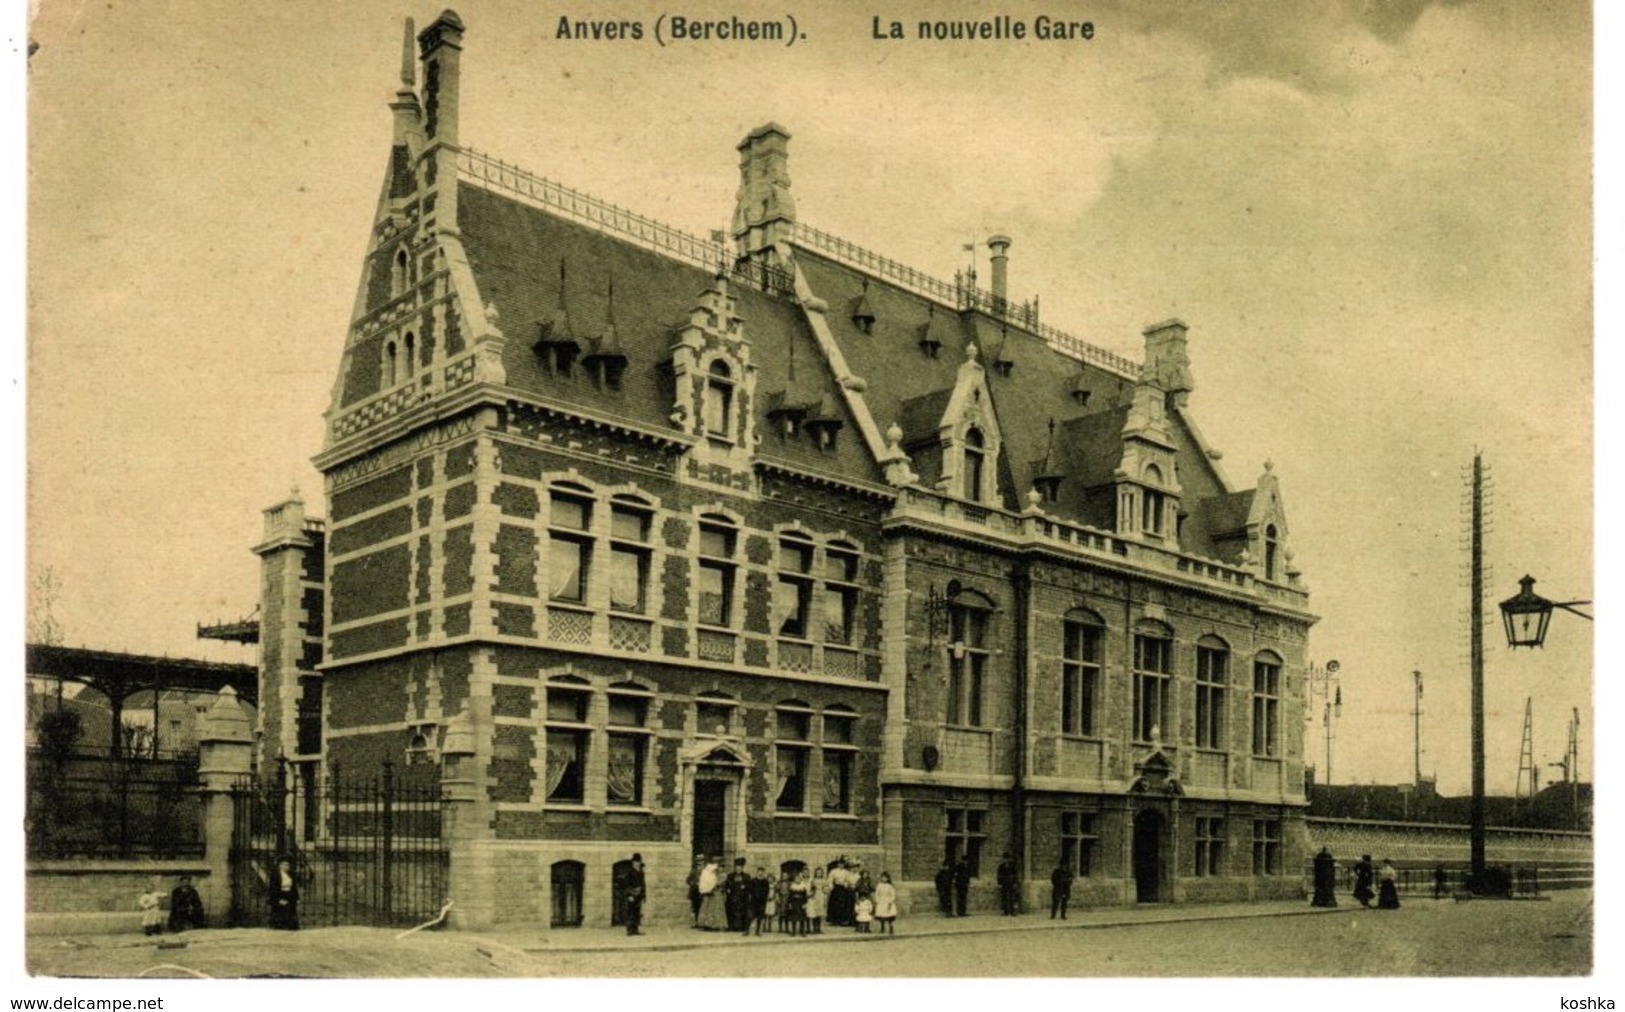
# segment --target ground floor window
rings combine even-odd
[[[1094,851],[1098,841],[1095,813],[1079,812],[1063,812],[1060,816],[1061,864],[1071,869],[1076,876],[1085,877],[1091,875],[1094,861]]]
[[[583,922],[582,901],[585,865],[576,861],[559,861],[551,866],[550,882],[551,890],[551,926],[556,927],[579,927]]]
[[[1222,873],[1222,856],[1224,837],[1224,820],[1221,818],[1200,816],[1195,819],[1195,838],[1193,874],[1197,876],[1215,876]]]
[[[985,811],[977,809],[951,808],[946,810],[946,827],[944,839],[944,856],[951,866],[956,866],[962,856],[968,857],[971,877],[979,877],[980,855],[985,838],[984,825]]]
[[[1253,875],[1278,875],[1281,870],[1281,824],[1279,820],[1253,820]]]

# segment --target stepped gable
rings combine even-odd
[[[705,270],[465,181],[459,188],[459,229],[480,294],[508,338],[503,355],[508,385],[548,402],[664,431],[674,431],[669,418],[673,400],[672,382],[666,369],[673,332],[714,278]],[[826,410],[838,415],[844,428],[832,449],[820,449],[808,438],[783,439],[765,419],[769,398],[760,395],[753,406],[762,438],[755,455],[763,461],[879,484],[883,477],[860,440],[827,366],[794,302],[735,281],[730,283],[758,371],[758,392],[786,389],[793,342],[798,389],[820,394]],[[568,376],[556,375],[533,348],[540,326],[552,318],[559,304],[560,260],[566,264],[563,282],[571,319],[585,347],[608,319],[610,285],[613,278],[615,334],[627,362],[619,390],[607,389],[578,360]]]

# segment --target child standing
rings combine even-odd
[[[874,914],[875,904],[872,895],[863,894],[858,896],[854,908],[854,915],[856,931],[860,933],[869,933]]]
[[[164,916],[161,908],[162,894],[158,877],[152,877],[149,883],[149,889],[138,897],[138,906],[142,913],[141,925],[144,935],[161,935]]]
[[[897,916],[896,891],[888,872],[882,872],[880,879],[874,890],[874,916],[880,925],[880,933],[894,934],[894,922]]]

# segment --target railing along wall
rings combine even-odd
[[[1092,344],[1040,321],[1036,302],[1014,302],[967,282],[962,274],[953,282],[944,281],[833,235],[803,224],[796,224],[791,242],[884,278],[908,290],[956,310],[974,309],[1027,330],[1043,339],[1053,350],[1126,378],[1135,379],[1140,375],[1141,365],[1133,360]]]

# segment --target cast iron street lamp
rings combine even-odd
[[[1590,605],[1591,601],[1553,602],[1533,592],[1535,579],[1527,575],[1520,580],[1520,592],[1500,604],[1509,647],[1542,647],[1553,609],[1563,609],[1590,621],[1593,617],[1575,607],[1581,605]]]

